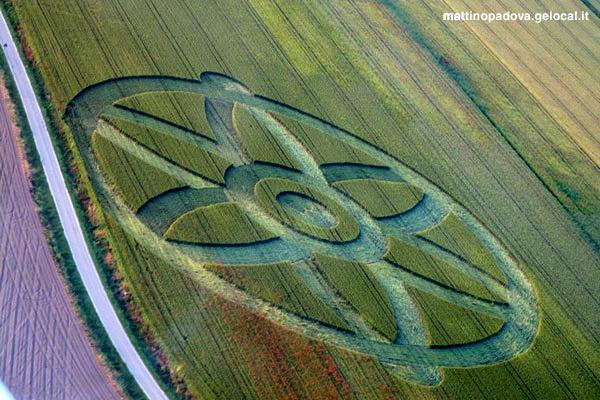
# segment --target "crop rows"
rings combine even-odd
[[[442,283],[457,290],[472,294],[485,299],[500,300],[488,291],[481,283],[475,282],[462,275],[449,265],[440,260],[436,259],[419,249],[409,244],[395,240],[391,240],[389,250],[385,257],[388,261],[421,275]]]
[[[298,168],[285,149],[280,144],[250,112],[241,107],[234,107],[234,119],[235,129],[241,140],[245,151],[252,160],[257,161],[270,163],[290,168]]]
[[[218,156],[210,154],[203,150],[171,136],[141,125],[130,122],[107,118],[108,122],[134,140],[149,149],[157,153],[168,160],[200,176],[216,182],[223,182],[223,174],[229,163]]]
[[[222,277],[235,285],[276,305],[310,319],[314,319],[339,328],[349,330],[348,326],[343,319],[329,308],[312,293],[294,267],[288,262],[274,264],[262,265],[253,265],[230,267],[218,265],[209,267],[215,271]]]
[[[277,216],[285,223],[296,227],[300,230],[307,233],[312,236],[325,240],[346,242],[354,239],[359,235],[358,227],[347,211],[321,194],[317,193],[298,183],[288,181],[276,178],[268,178],[261,181],[256,185],[255,190],[257,199],[265,208],[269,212]],[[296,208],[284,207],[277,198],[286,192],[297,193],[316,200],[319,203],[326,207],[335,219],[335,223],[332,227],[324,226],[325,221],[316,224],[307,222],[305,217],[299,216]],[[295,196],[298,200],[303,196]]]
[[[115,399],[121,398],[112,380],[92,346],[89,336],[82,324],[61,274],[62,270],[55,260],[52,246],[56,243],[49,245],[32,192],[30,171],[24,159],[24,150],[19,142],[25,133],[17,130],[3,76],[0,80],[0,203],[0,379],[11,391],[14,396],[21,399],[81,400],[90,398]]]
[[[594,310],[598,311],[592,272],[600,259],[570,218],[574,217],[593,238],[598,197],[595,169],[562,134],[562,128],[541,106],[467,29],[438,22],[442,7],[418,2],[393,7],[357,2],[217,1],[203,3],[147,1],[144,7],[132,0],[91,3],[69,0],[51,6],[25,1],[14,3],[56,109],[63,111],[70,99],[85,87],[107,79],[130,75],[167,75],[197,79],[200,71],[216,71],[236,78],[257,93],[315,115],[377,145],[432,180],[476,215],[510,249],[536,288],[544,317],[534,347],[514,360],[485,368],[446,370],[443,384],[433,388],[416,387],[392,376],[379,362],[301,337],[241,305],[207,296],[191,270],[159,260],[107,216],[110,238],[127,284],[174,369],[198,398],[335,398],[462,397],[497,398],[534,396],[581,397],[599,395],[598,354],[593,344]],[[183,172],[220,182],[228,165],[222,160],[159,130],[108,117],[100,129],[116,129],[148,153],[129,154],[102,135],[94,136],[94,151],[100,167],[122,200],[159,234],[186,243],[264,240],[270,237],[228,205],[204,207],[194,191],[146,161],[149,153],[183,167]],[[381,335],[391,341],[398,331],[383,289],[363,265],[317,256],[309,263],[246,266],[206,265],[231,284],[305,318],[321,321],[345,332],[355,328],[336,310],[325,307],[301,278],[302,269],[319,269],[324,277],[323,286],[335,289],[326,294],[347,299],[338,307],[358,313]],[[415,289],[408,290],[422,311],[433,344],[440,345],[480,339],[500,329],[500,321],[455,306]],[[120,106],[213,139],[200,96],[177,93],[133,98],[120,102]],[[347,181],[335,185],[379,218],[407,210],[423,199],[419,190],[401,183]],[[291,225],[302,225],[313,236],[325,240],[353,240],[357,230],[332,206],[336,226],[325,219],[307,227],[311,213],[298,217],[299,198],[282,205],[276,200],[288,190],[274,179],[257,188],[265,207]],[[399,267],[476,296],[503,302],[468,278],[408,246],[391,243],[388,256]],[[501,282],[507,282],[484,247],[451,216],[420,236],[451,250]],[[374,160],[302,124],[276,116],[321,165],[336,163],[377,164]],[[235,106],[233,125],[246,144],[244,151],[255,160],[295,167],[281,146],[245,109]],[[165,203],[157,195],[167,190],[170,207],[184,215],[173,225],[164,217]],[[469,93],[453,73],[459,65],[476,87]],[[428,43],[407,21],[432,26]],[[447,59],[431,57],[435,49],[444,49]],[[308,192],[323,206],[328,200]]]
[[[327,348],[316,342],[311,342],[278,327],[241,307],[208,295],[194,282],[193,273],[181,271],[173,266],[165,265],[109,220],[128,285],[135,297],[147,299],[143,317],[150,322],[161,344],[170,355],[172,367],[182,373],[190,390],[198,396],[222,398],[267,397],[274,398],[292,396],[299,392],[316,399],[324,399],[332,397],[353,398],[399,396],[408,388],[392,379],[379,364],[371,360]],[[293,284],[299,280],[293,277],[289,265],[271,266],[253,266],[255,270],[265,267],[266,271],[233,272],[222,266],[211,267],[236,284],[259,291],[264,295],[299,313],[310,312],[335,325],[345,326],[335,315],[327,313],[318,302],[311,301],[307,291]],[[265,276],[272,279],[271,292],[265,282]],[[358,386],[350,391],[348,382]],[[372,378],[380,382],[376,386],[371,383]]]
[[[195,94],[183,93],[168,93],[166,92],[153,95],[142,95],[124,99],[116,103],[118,105],[130,110],[134,110],[174,124],[179,127],[186,129],[197,134],[209,137],[214,138],[208,124],[204,110],[204,97]]]
[[[506,283],[506,278],[498,266],[496,261],[490,252],[467,227],[454,214],[450,214],[437,226],[424,232],[420,233],[420,236],[454,252],[461,255],[473,265],[484,271],[502,283]]]
[[[353,200],[365,208],[369,214],[377,218],[386,217],[398,214],[412,208],[421,200],[423,195],[419,189],[403,183],[372,180],[348,180],[350,181],[336,182],[333,186],[350,196]]]
[[[359,263],[337,259],[323,255],[316,255],[317,267],[329,282],[349,303],[359,314],[363,315],[367,322],[391,341],[396,340],[397,330],[392,308],[387,297],[385,290],[374,275],[364,266]]]

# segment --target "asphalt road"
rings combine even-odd
[[[100,319],[114,346],[137,383],[149,399],[167,399],[167,397],[147,368],[126,333],[109,299],[95,266],[86,242],[55,153],[45,121],[24,65],[8,28],[4,15],[0,13],[0,41],[27,116],[48,184],[57,209],[61,224],[79,273],[89,296]]]

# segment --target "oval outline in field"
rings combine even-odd
[[[106,211],[114,215],[126,232],[135,233],[137,239],[160,257],[195,274],[199,282],[212,292],[234,302],[240,302],[274,322],[312,338],[326,341],[340,347],[376,358],[407,379],[426,385],[435,385],[441,381],[440,367],[470,367],[501,362],[512,358],[528,349],[535,337],[539,321],[533,288],[520,270],[516,261],[493,234],[472,214],[432,182],[371,143],[326,121],[289,106],[252,93],[240,83],[221,74],[203,73],[199,81],[169,77],[128,77],[109,80],[84,89],[69,104],[64,117],[75,132],[76,141],[94,185],[103,189],[98,194]],[[379,161],[386,167],[379,171],[368,171],[368,166],[338,165],[318,165],[290,132],[281,132],[292,152],[303,167],[300,174],[270,165],[246,164],[243,156],[231,160],[235,167],[226,171],[226,188],[230,183],[227,174],[234,178],[246,169],[260,170],[268,176],[277,173],[300,180],[323,178],[328,186],[326,168],[337,168],[338,176],[356,177],[356,171],[385,175],[384,169],[388,170],[388,179],[402,180],[422,190],[425,195],[414,208],[398,215],[379,219],[374,224],[364,219],[361,227],[395,237],[447,262],[508,302],[503,304],[485,300],[433,283],[380,259],[388,244],[377,241],[377,234],[358,236],[367,238],[360,251],[369,268],[382,283],[394,308],[398,329],[402,330],[403,322],[414,327],[401,333],[394,343],[346,332],[307,320],[273,306],[236,288],[199,265],[216,260],[241,264],[244,252],[248,253],[248,246],[202,246],[200,253],[191,246],[177,246],[160,239],[123,205],[109,195],[110,190],[94,160],[91,137],[102,114],[128,116],[112,104],[124,98],[152,92],[184,92],[204,95],[209,103],[232,110],[234,104],[244,106],[276,131],[284,129],[272,115],[280,115],[311,127]],[[404,288],[405,284],[428,292],[462,307],[503,319],[504,323],[499,331],[481,340],[452,346],[427,346],[424,331],[417,313],[405,311],[411,308]],[[455,214],[478,238],[491,253],[507,279],[506,287],[449,251],[417,238],[415,234],[440,223],[449,212]],[[315,248],[319,251],[320,242],[290,233],[281,240],[272,240],[254,245],[257,254],[293,261],[307,259]],[[196,139],[196,145],[214,153],[229,155],[237,149],[225,145],[224,133],[211,127],[219,140]],[[106,128],[101,134],[118,146],[129,151],[137,144]],[[179,177],[190,187],[199,189],[214,188],[215,184],[180,172]],[[149,162],[171,175],[178,173],[173,162],[168,168],[160,164],[168,161],[155,155],[148,155]],[[352,201],[344,202],[342,195],[334,195],[348,207],[355,218],[364,211]],[[239,198],[246,211],[260,221],[261,216],[252,205]],[[297,246],[294,240],[310,243],[309,247]],[[270,258],[258,257],[256,263],[271,262]],[[237,185],[246,185],[242,173]],[[137,149],[143,155],[145,149]]]

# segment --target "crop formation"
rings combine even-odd
[[[512,81],[498,82],[493,74],[484,75],[476,62],[480,43],[466,32],[448,34],[440,24],[423,33],[424,21],[435,19],[435,9],[400,3],[255,1],[115,1],[93,2],[69,0],[52,6],[25,1],[13,2],[25,43],[30,47],[52,102],[64,122],[62,127],[94,201],[98,204],[121,275],[173,371],[196,398],[421,398],[592,397],[599,395],[598,312],[596,231],[581,207],[599,208],[591,182],[581,198],[563,199],[558,191],[573,180],[550,181],[561,165],[540,166],[527,160],[535,157],[536,145],[515,137],[518,120],[528,120],[527,129],[550,123],[537,114],[543,103],[530,99],[504,114],[500,97],[517,89]],[[437,56],[457,57],[470,50],[464,61],[451,68]],[[581,166],[586,180],[593,175],[582,155]],[[587,131],[574,141],[589,140]],[[490,67],[504,71],[496,59]],[[456,42],[445,51],[449,37]],[[522,92],[541,90],[539,84]]]

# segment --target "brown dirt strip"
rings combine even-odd
[[[100,399],[104,400],[120,398],[115,386],[89,342],[49,249],[30,189],[27,171],[4,85],[0,81],[0,378],[18,400],[24,399],[85,400]]]

